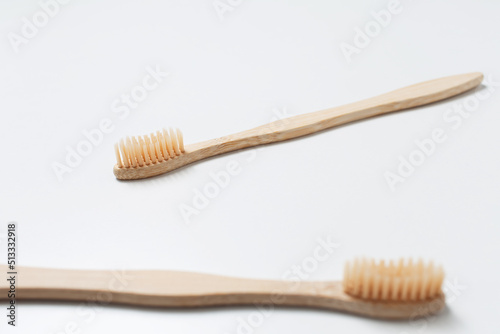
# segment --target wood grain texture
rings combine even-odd
[[[50,269],[20,267],[18,273],[17,300],[48,300],[81,301],[96,300],[102,304],[123,304],[139,306],[189,308],[198,307],[263,304],[270,306],[289,306],[327,309],[383,319],[404,319],[415,318],[437,313],[444,307],[444,295],[430,300],[411,302],[378,302],[351,297],[343,292],[341,282],[297,282],[245,279],[195,273],[167,271],[93,271]],[[0,282],[0,299],[6,299],[9,286],[3,278]],[[0,266],[0,271],[7,272],[7,266]]]
[[[428,81],[403,88],[378,96],[357,102],[337,107],[279,120],[256,128],[219,138],[186,146],[185,153],[172,159],[159,163],[132,168],[119,168],[116,164],[113,170],[116,178],[125,180],[146,178],[162,174],[203,159],[232,151],[265,144],[282,141],[307,135],[333,127],[375,116],[424,105],[449,98],[469,90],[479,85],[483,79],[482,73],[467,73]]]

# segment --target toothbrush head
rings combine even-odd
[[[444,277],[444,272],[441,266],[437,267],[431,262],[424,264],[423,260],[418,260],[416,263],[411,260],[405,261],[401,259],[396,263],[392,261],[387,263],[383,260],[377,263],[374,259],[355,259],[352,263],[346,263],[345,267],[343,284],[344,292],[350,295],[358,298],[382,301],[407,302],[421,301],[433,299],[443,296],[441,289]]]
[[[164,129],[148,135],[128,137],[121,139],[119,143],[115,144],[116,166],[115,164],[114,172],[117,177],[126,179],[128,174],[139,173],[139,169],[147,169],[162,163],[179,157],[185,153],[183,136],[180,130],[171,128],[168,130]]]

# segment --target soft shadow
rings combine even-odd
[[[352,317],[371,323],[375,326],[387,326],[388,324],[398,327],[403,331],[418,332],[425,328],[430,326],[436,329],[444,330],[459,327],[459,320],[451,311],[447,306],[438,314],[412,319],[401,319],[393,320],[373,318],[344,312],[320,308],[309,308],[289,306],[275,306],[273,311],[284,311],[293,313],[297,315],[308,313],[321,314],[325,316],[346,317]],[[42,307],[53,306],[70,306],[75,307],[83,305],[89,305],[89,307],[95,307],[135,312],[144,312],[162,314],[166,313],[183,315],[204,314],[218,312],[224,312],[229,310],[255,312],[261,312],[253,305],[241,305],[219,306],[201,307],[179,308],[125,305],[126,304],[108,304],[102,305],[96,302],[90,301],[86,302],[56,301],[20,300],[17,304]]]

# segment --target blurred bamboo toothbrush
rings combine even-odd
[[[370,317],[392,319],[414,318],[437,313],[444,307],[444,296],[441,290],[444,274],[442,267],[436,267],[431,263],[404,261],[385,263],[362,259],[346,265],[343,282],[278,281],[235,278],[204,274],[168,271],[129,271],[125,272],[68,270],[17,267],[18,278],[16,296],[16,300],[53,300],[78,301],[97,300],[105,304],[112,303],[142,306],[171,307],[198,307],[265,304],[328,309],[347,312]],[[0,299],[7,299],[10,287],[9,280],[0,280]],[[7,266],[0,266],[1,271],[8,272]]]

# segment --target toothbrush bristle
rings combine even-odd
[[[391,260],[388,264],[383,260],[377,263],[371,259],[356,259],[352,262],[346,264],[345,268],[343,284],[344,292],[351,295],[359,298],[375,300],[400,301],[414,301],[430,299],[438,296],[442,293],[441,288],[444,277],[444,272],[442,267],[435,267],[432,262],[425,264],[421,259],[415,264],[411,259],[405,262],[402,258],[396,264]]]
[[[165,129],[144,136],[130,137],[121,140],[119,144],[115,144],[115,151],[118,168],[141,167],[156,164],[179,156],[185,152],[182,133],[178,128],[174,130],[170,127],[169,132]]]

